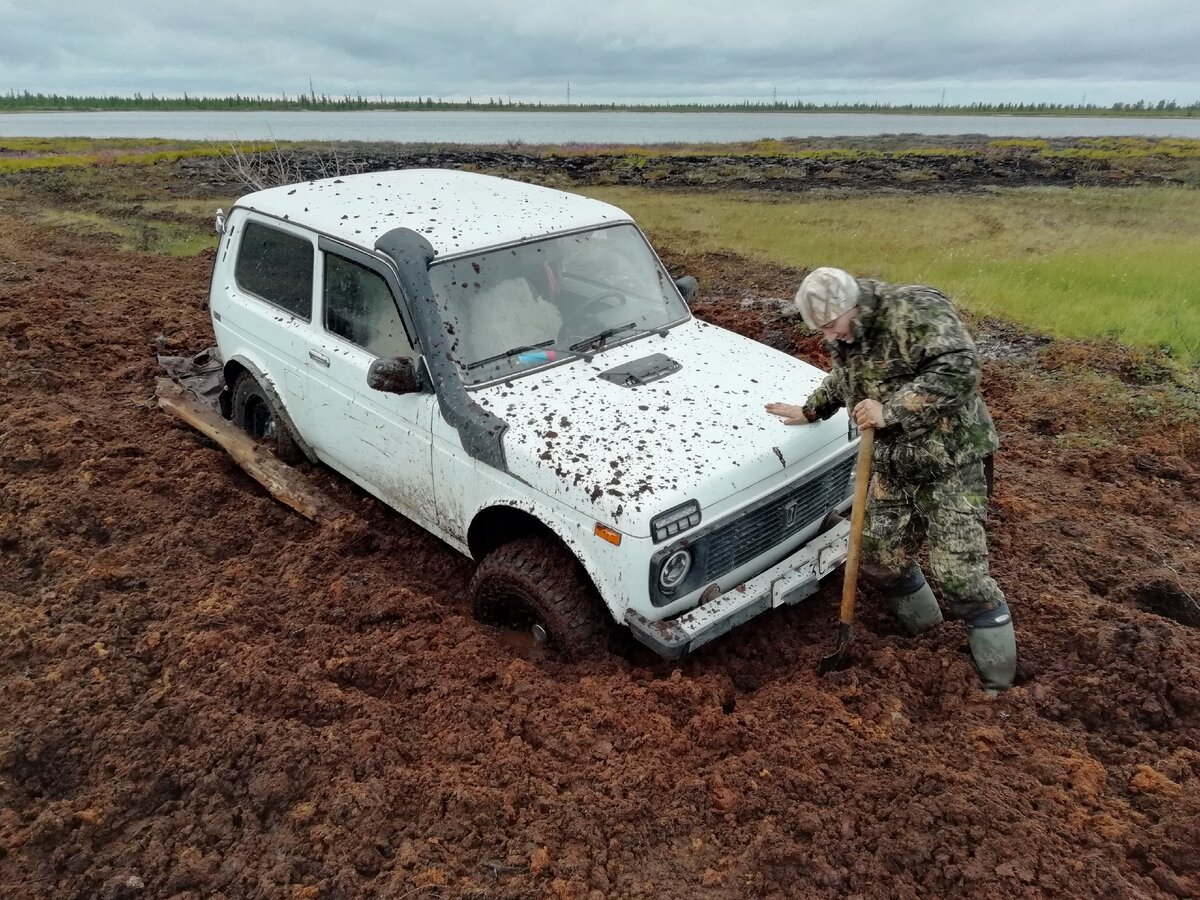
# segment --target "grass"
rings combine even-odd
[[[136,220],[86,211],[59,210],[43,210],[36,218],[39,224],[65,229],[102,240],[110,241],[124,250],[133,250],[173,256],[193,256],[216,244],[216,237],[210,229],[203,231],[180,222],[140,218]]]
[[[73,138],[0,138],[0,173],[26,167],[41,170],[30,180],[0,183],[0,198],[25,206],[28,217],[40,224],[82,234],[125,250],[176,256],[193,256],[216,245],[212,219],[217,207],[229,208],[233,198],[203,200],[191,199],[169,199],[170,170],[166,167],[153,168],[153,163],[174,161],[185,157],[215,155],[220,151],[214,146],[149,139],[90,140]]]
[[[96,140],[84,138],[0,138],[0,174],[20,171],[122,165],[149,165],[195,157],[215,157],[230,154],[229,144],[217,145],[199,142],[133,138]],[[247,153],[274,149],[274,145],[248,143],[237,146],[238,152]]]
[[[1064,338],[1109,337],[1130,345],[1162,350],[1194,366],[1200,358],[1200,190],[1165,188],[1035,188],[955,195],[802,197],[665,193],[632,188],[594,188],[583,192],[625,208],[658,240],[667,245],[714,251],[724,250],[796,268],[832,265],[889,281],[929,283],[946,291],[975,313],[1000,317]]]
[[[1079,338],[1105,337],[1148,350],[1164,350],[1189,365],[1200,364],[1200,190],[1182,187],[1000,189],[966,194],[839,194],[832,184],[828,194],[672,193],[632,187],[593,187],[582,191],[628,209],[659,243],[682,248],[732,252],[767,262],[801,268],[828,264],[891,281],[930,283],[946,291],[977,314],[997,316],[1060,337]],[[138,139],[0,138],[0,173],[26,164],[48,169],[36,183],[43,196],[33,217],[44,223],[91,234],[127,249],[179,255],[196,254],[213,245],[212,212],[230,201],[168,199],[168,168],[131,169],[128,163],[149,163],[221,152],[211,144]],[[867,155],[958,154],[959,148],[897,146],[886,151],[807,146],[797,141],[761,140],[731,147],[540,149],[545,154],[587,152],[618,156],[622,166],[640,170],[662,153],[725,153],[735,174],[740,171],[737,155],[815,155],[832,160]],[[1200,140],[1096,138],[1077,140],[1075,152],[1173,158],[1200,156]],[[1023,141],[993,141],[988,152],[1054,153],[1054,143]],[[0,199],[22,197],[15,185],[0,184]],[[707,172],[715,187],[724,179],[718,171]]]
[[[1044,139],[995,139],[982,145],[958,146],[940,146],[923,143],[914,146],[903,136],[877,136],[858,140],[858,146],[829,145],[827,138],[764,139],[720,144],[602,145],[538,145],[521,147],[524,151],[545,156],[627,156],[632,165],[642,166],[656,159],[675,156],[713,157],[757,157],[838,161],[928,156],[989,157],[1015,153],[1032,157],[1094,159],[1121,162],[1139,162],[1155,158],[1165,161],[1200,159],[1200,139],[1123,137]]]
[[[80,137],[2,137],[0,141],[0,153],[21,153],[38,155],[57,154],[92,154],[104,151],[133,150],[150,147],[166,147],[177,145],[165,139],[149,138],[126,138],[100,139]]]
[[[144,200],[141,205],[147,210],[158,212],[202,219],[206,223],[206,227],[210,227],[216,209],[221,208],[228,211],[236,201],[236,197],[231,195],[223,199],[201,200]]]

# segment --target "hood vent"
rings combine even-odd
[[[679,371],[682,365],[664,354],[657,353],[611,369],[600,374],[600,378],[625,387],[635,387],[647,384]]]

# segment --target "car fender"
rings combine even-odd
[[[313,449],[301,433],[290,416],[273,379],[266,375],[263,368],[247,355],[239,352],[224,361],[223,370],[225,385],[220,398],[221,410],[227,417],[230,413],[230,398],[232,387],[230,375],[237,368],[244,369],[252,375],[266,394],[274,415],[288,428],[307,459],[314,464],[319,461]]]
[[[539,498],[508,495],[492,495],[485,502],[480,503],[468,519],[472,526],[480,516],[494,509],[511,509],[531,516],[563,543],[579,562],[616,622],[622,624],[625,609],[628,604],[626,577],[629,560],[620,556],[621,549],[596,537],[593,531],[594,523],[572,520],[576,517],[563,516],[563,511],[575,512],[567,507],[545,502]]]

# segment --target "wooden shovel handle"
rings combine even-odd
[[[874,428],[865,428],[861,432],[855,475],[855,486],[847,557],[844,570],[844,581],[840,612],[840,621],[844,626],[852,623],[859,568],[861,544],[866,511],[868,488],[870,482],[874,436]]]

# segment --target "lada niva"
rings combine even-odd
[[[845,559],[852,475],[857,437],[844,414],[803,427],[786,427],[764,412],[765,401],[807,395],[824,375],[820,369],[692,316],[687,305],[695,279],[673,280],[633,219],[617,207],[582,196],[476,173],[414,169],[336,177],[272,188],[243,196],[223,219],[211,287],[211,315],[226,377],[221,409],[253,436],[272,441],[281,458],[324,463],[478,563],[470,588],[473,613],[484,622],[527,628],[569,657],[599,648],[613,620],[664,656],[679,657],[773,606],[799,602]]]

